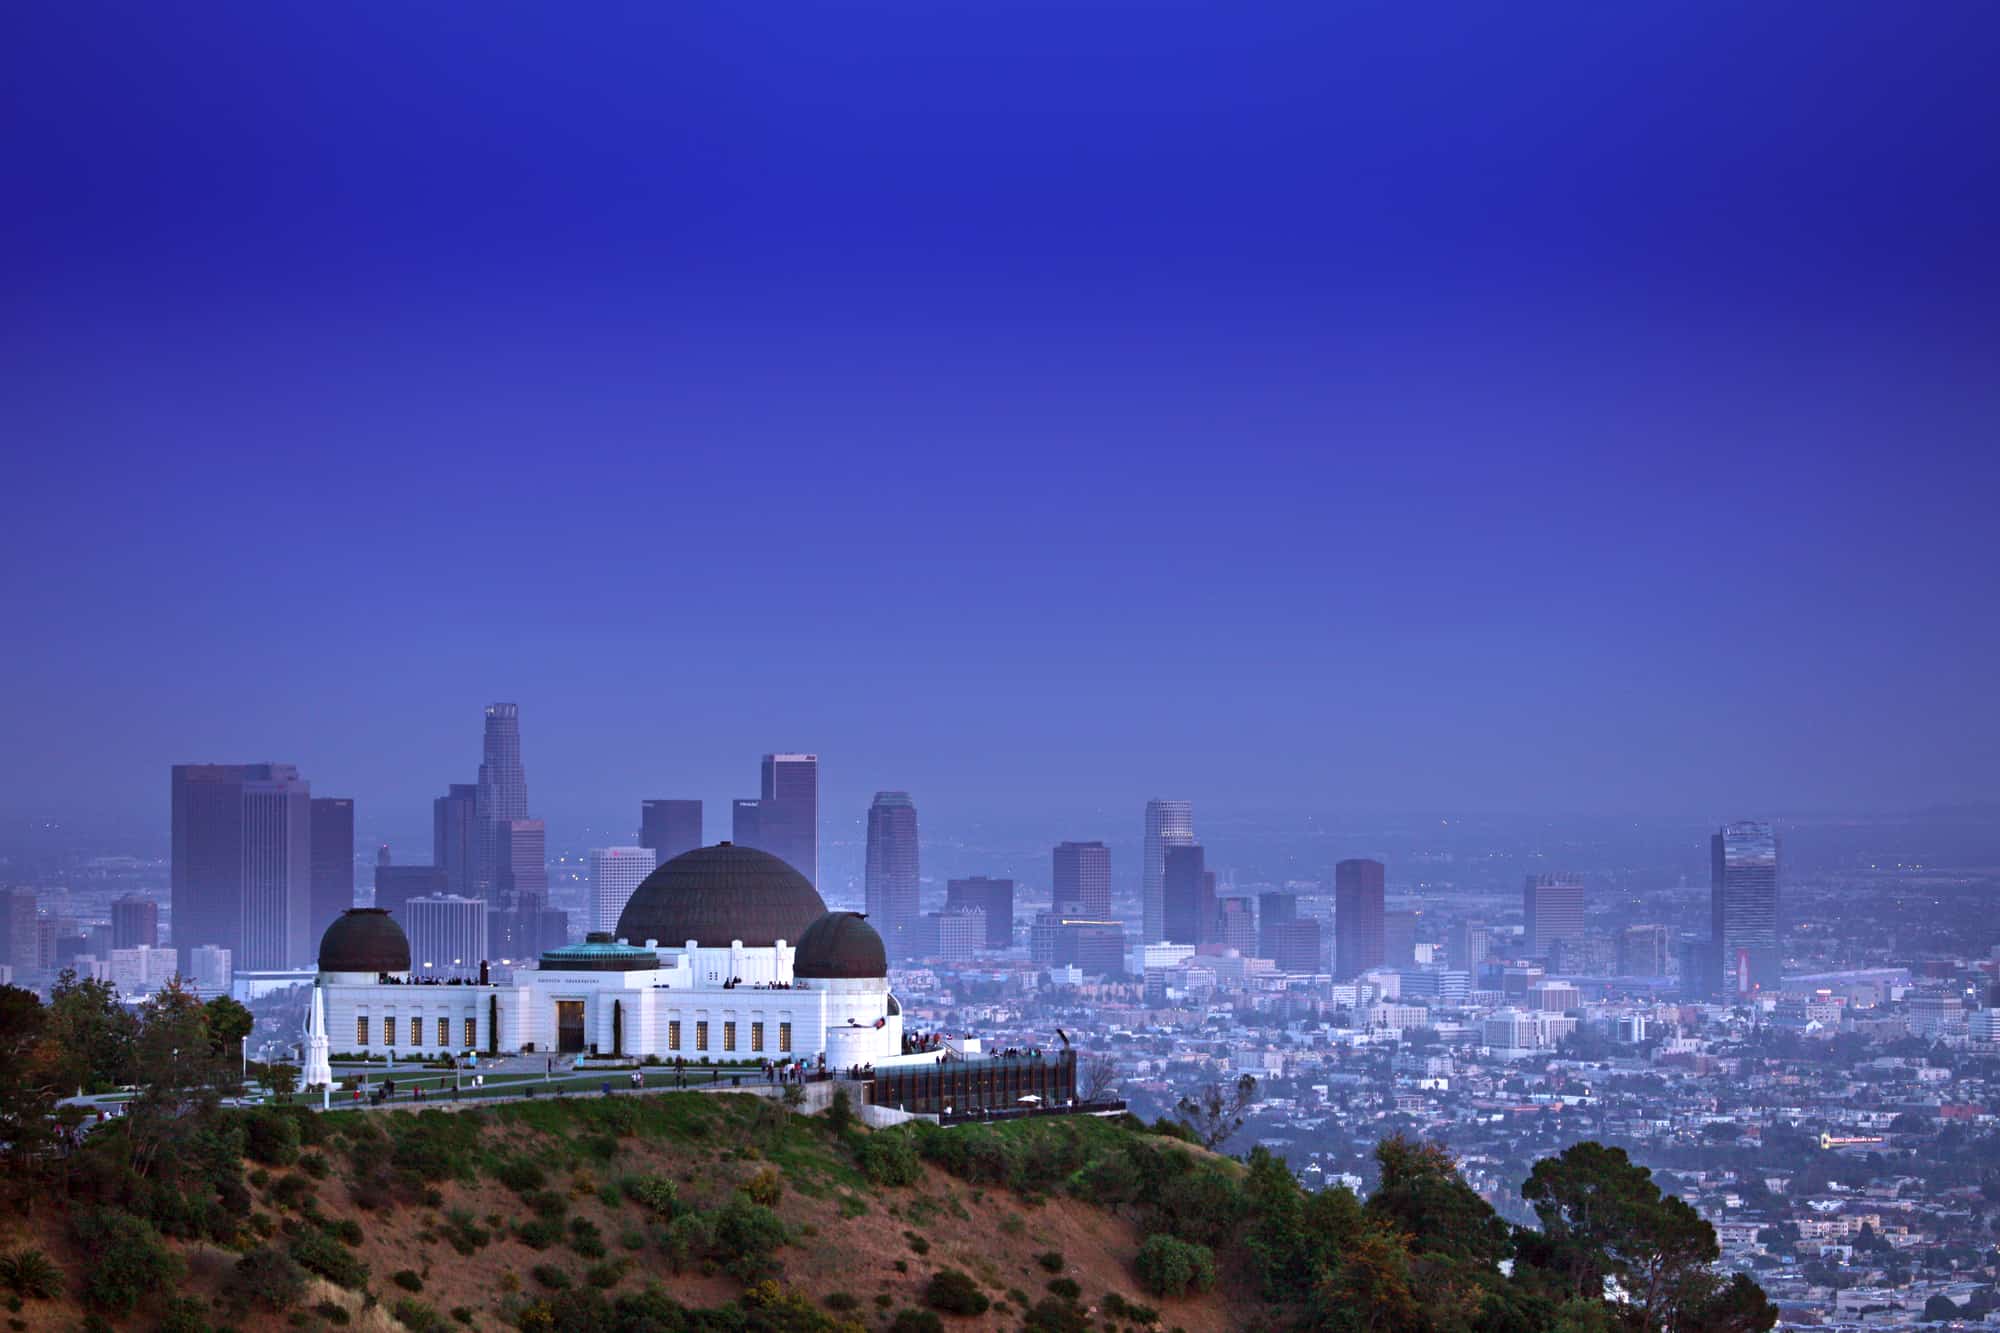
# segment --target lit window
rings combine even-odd
[[[422,1043],[422,1025],[421,1018],[417,1016],[412,1016],[409,1021],[410,1043],[413,1047],[420,1047]]]
[[[463,1024],[464,1044],[467,1049],[471,1049],[477,1047],[476,1018],[472,1017],[466,1017]]]
[[[695,1049],[699,1052],[706,1052],[708,1048],[708,1039],[709,1023],[705,1020],[697,1020],[695,1027]]]
[[[737,1024],[733,1021],[725,1021],[723,1025],[723,1048],[725,1052],[733,1052],[736,1048],[736,1034]]]
[[[444,1049],[450,1045],[449,1030],[449,1019],[444,1017],[440,1017],[436,1020],[437,1046]]]
[[[672,1051],[679,1051],[681,1047],[681,1020],[670,1020],[668,1024],[668,1049]]]
[[[764,1022],[754,1020],[751,1024],[751,1051],[761,1053],[764,1049]]]
[[[784,1053],[792,1052],[792,1024],[788,1021],[781,1021],[778,1026],[778,1032],[779,1052]]]
[[[359,1047],[366,1048],[369,1044],[369,1019],[366,1015],[357,1017],[357,1042]]]

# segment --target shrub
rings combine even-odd
[[[308,1203],[316,1200],[316,1192],[311,1178],[301,1174],[286,1176],[276,1181],[269,1190],[269,1198],[275,1203],[282,1207],[303,1211]]]
[[[271,1247],[259,1247],[246,1252],[237,1262],[227,1287],[231,1299],[276,1311],[284,1311],[294,1306],[304,1293],[307,1280],[306,1271],[285,1251]]]
[[[626,1269],[625,1260],[616,1260],[593,1265],[586,1271],[585,1280],[590,1286],[602,1289],[607,1289],[616,1285],[624,1276]]]
[[[553,1191],[543,1190],[526,1195],[524,1201],[537,1216],[549,1219],[560,1219],[568,1212],[568,1202],[560,1195]]]
[[[532,1268],[531,1275],[539,1285],[551,1290],[564,1290],[572,1285],[570,1277],[566,1271],[556,1265],[540,1264]]]
[[[455,1321],[468,1326],[472,1325],[474,1320],[474,1312],[470,1307],[460,1306],[452,1308],[451,1316]]]
[[[924,1298],[926,1306],[949,1314],[970,1316],[985,1313],[991,1302],[969,1275],[957,1269],[945,1268],[933,1274],[925,1290]]]
[[[740,1186],[741,1193],[753,1203],[769,1208],[777,1205],[782,1196],[782,1179],[777,1169],[771,1165],[760,1169],[747,1181]]]
[[[647,1238],[645,1232],[636,1227],[625,1227],[620,1232],[618,1240],[621,1247],[627,1250],[636,1251],[644,1249],[647,1243]]]
[[[1078,1305],[1053,1297],[1046,1297],[1025,1313],[1022,1327],[1025,1333],[1086,1333],[1090,1326],[1087,1317]]]
[[[584,1258],[603,1258],[606,1252],[598,1227],[587,1218],[577,1217],[570,1221],[571,1248]]]
[[[1052,1251],[1047,1251],[1036,1256],[1036,1261],[1044,1270],[1054,1274],[1061,1273],[1065,1266],[1065,1258],[1060,1252]]]
[[[424,1288],[423,1278],[413,1270],[405,1269],[394,1273],[391,1280],[398,1286],[412,1293],[421,1292]]]
[[[303,1152],[298,1161],[299,1168],[314,1179],[324,1179],[330,1174],[330,1165],[325,1155],[317,1151]]]
[[[1206,1291],[1213,1287],[1216,1277],[1213,1253],[1207,1246],[1183,1241],[1162,1233],[1151,1236],[1141,1245],[1135,1260],[1135,1270],[1143,1288],[1152,1295],[1170,1298],[1182,1296],[1191,1291]]]
[[[906,1230],[903,1234],[906,1241],[912,1251],[920,1256],[928,1254],[930,1247],[928,1240],[921,1235],[913,1231]]]
[[[854,1119],[851,1097],[844,1087],[838,1087],[833,1094],[825,1113],[828,1129],[837,1137],[844,1136],[853,1123]]]
[[[363,1288],[369,1275],[369,1266],[326,1231],[305,1231],[294,1240],[290,1248],[291,1257],[306,1270],[349,1290]]]
[[[30,1248],[0,1258],[0,1285],[19,1297],[30,1299],[53,1299],[60,1294],[63,1278],[62,1270],[40,1250]]]
[[[169,1298],[164,1304],[158,1328],[160,1333],[212,1333],[212,1326],[208,1320],[206,1307],[197,1298],[181,1296]]]
[[[714,1244],[713,1222],[707,1214],[690,1212],[676,1217],[667,1227],[662,1242],[670,1264],[675,1271],[679,1272],[706,1257]]]
[[[490,1233],[479,1225],[468,1211],[463,1209],[451,1209],[445,1215],[440,1230],[455,1252],[467,1257],[490,1242]]]
[[[496,1178],[504,1185],[516,1193],[524,1196],[543,1188],[546,1183],[546,1174],[538,1164],[526,1157],[513,1157],[502,1162],[492,1171]]]
[[[1080,1284],[1070,1277],[1057,1277],[1046,1283],[1046,1290],[1061,1299],[1074,1302],[1080,1298],[1081,1292]]]
[[[157,1230],[138,1216],[103,1207],[79,1216],[72,1225],[78,1240],[92,1261],[83,1286],[87,1302],[105,1312],[127,1314],[148,1294],[173,1287],[185,1268],[180,1258],[165,1247]]]
[[[858,1156],[862,1171],[870,1182],[879,1186],[906,1186],[915,1184],[922,1178],[922,1164],[910,1134],[892,1131],[885,1131],[870,1135],[861,1141]]]
[[[1127,1320],[1135,1325],[1148,1326],[1158,1321],[1159,1313],[1155,1308],[1127,1300],[1119,1293],[1114,1291],[1106,1294],[1102,1302],[1102,1310],[1110,1316]]]
[[[657,1175],[627,1177],[623,1184],[624,1192],[644,1209],[663,1220],[671,1219],[677,1210],[677,1190],[672,1181]]]
[[[750,1281],[766,1274],[773,1265],[774,1252],[786,1243],[788,1234],[783,1223],[772,1210],[738,1197],[715,1214],[715,1246],[729,1271],[741,1280]]]
[[[822,1302],[827,1309],[840,1313],[854,1311],[860,1307],[860,1299],[847,1291],[834,1291],[826,1295]]]
[[[899,1312],[889,1326],[889,1333],[942,1333],[943,1325],[938,1315],[930,1311],[907,1307]]]
[[[243,1153],[252,1160],[268,1166],[290,1166],[299,1159],[301,1138],[299,1121],[290,1115],[268,1110],[251,1112],[243,1118]]]
[[[398,1300],[391,1309],[396,1320],[415,1333],[429,1333],[444,1326],[444,1321],[433,1307],[408,1297]]]
[[[544,1250],[562,1239],[563,1231],[559,1223],[550,1219],[538,1218],[515,1224],[514,1233],[516,1238],[532,1249]]]
[[[358,1222],[353,1219],[342,1219],[329,1229],[343,1243],[350,1247],[358,1248],[364,1240],[364,1234]]]
[[[350,1315],[343,1305],[331,1300],[318,1302],[313,1308],[313,1312],[330,1324],[337,1326],[346,1326],[350,1321]]]

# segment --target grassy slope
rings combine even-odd
[[[778,1253],[784,1282],[820,1300],[837,1291],[860,1298],[859,1318],[879,1329],[897,1309],[920,1302],[931,1273],[946,1265],[970,1272],[1007,1309],[976,1318],[946,1318],[948,1328],[1019,1328],[1021,1309],[1009,1290],[1040,1300],[1050,1276],[1035,1260],[1044,1250],[1061,1252],[1088,1308],[1109,1291],[1140,1298],[1129,1268],[1139,1237],[1129,1221],[1060,1196],[1030,1206],[1001,1187],[980,1189],[931,1169],[912,1189],[870,1186],[818,1121],[791,1116],[751,1096],[679,1093],[624,1099],[635,1122],[624,1136],[604,1133],[602,1101],[543,1102],[487,1108],[472,1160],[484,1164],[519,1155],[542,1165],[551,1189],[569,1196],[570,1215],[596,1222],[612,1259],[629,1259],[629,1269],[613,1292],[656,1282],[689,1305],[718,1305],[737,1296],[742,1283],[722,1273],[673,1273],[656,1244],[631,1251],[620,1237],[657,1231],[638,1204],[600,1199],[598,1188],[619,1175],[658,1174],[676,1181],[683,1205],[718,1208],[767,1163],[781,1168],[785,1190],[776,1210],[793,1231],[793,1242]],[[421,1300],[441,1313],[469,1306],[478,1328],[504,1327],[499,1311],[505,1292],[536,1293],[535,1265],[561,1266],[581,1286],[593,1261],[559,1243],[538,1252],[494,1227],[491,1242],[463,1256],[438,1232],[444,1213],[462,1209],[481,1225],[530,1217],[519,1196],[487,1174],[440,1183],[441,1205],[364,1209],[352,1195],[346,1147],[338,1141],[322,1148],[334,1170],[315,1183],[319,1208],[329,1219],[356,1219],[365,1233],[357,1254],[371,1266],[368,1287],[385,1306],[408,1294],[390,1279],[400,1269],[423,1275]],[[38,1243],[73,1274],[81,1260],[65,1239],[59,1213],[51,1209],[0,1237],[0,1249]],[[1162,1322],[1197,1333],[1230,1327],[1224,1293],[1161,1303]],[[176,1244],[190,1260],[185,1295],[217,1293],[236,1256],[221,1248]],[[18,1316],[31,1329],[75,1329],[83,1313],[72,1300],[28,1303]],[[348,1112],[328,1116],[329,1129],[350,1137],[404,1116]],[[284,1215],[270,1193],[293,1169],[272,1169],[266,1187],[254,1190],[257,1212]],[[317,1284],[307,1303],[335,1294],[359,1313],[357,1296]],[[376,1310],[350,1327],[397,1328]],[[277,1318],[236,1319],[240,1328],[283,1326]],[[1118,1136],[1123,1130],[1091,1120],[1087,1132]],[[1034,1134],[1040,1127],[1022,1123],[999,1132]],[[916,1233],[930,1248],[919,1255],[905,1233]],[[151,1328],[155,1319],[141,1313],[131,1326]]]

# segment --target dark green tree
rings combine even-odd
[[[72,969],[63,970],[52,988],[49,1009],[49,1034],[63,1056],[66,1079],[78,1089],[99,1092],[133,1081],[132,1060],[138,1024],[130,1012],[119,1002],[115,989],[107,981],[79,980]]]

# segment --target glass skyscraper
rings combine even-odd
[[[865,878],[865,909],[892,958],[909,957],[915,950],[919,915],[919,861],[917,813],[908,792],[888,791],[876,793],[867,818]]]
[[[1781,972],[1778,838],[1768,822],[1742,821],[1726,825],[1711,838],[1711,952],[1715,961],[1713,975],[1725,998],[1757,990],[1772,991],[1779,987]]]
[[[1163,895],[1167,847],[1191,845],[1195,841],[1191,801],[1155,798],[1146,803],[1142,843],[1142,943],[1158,942],[1166,938],[1165,911]]]

